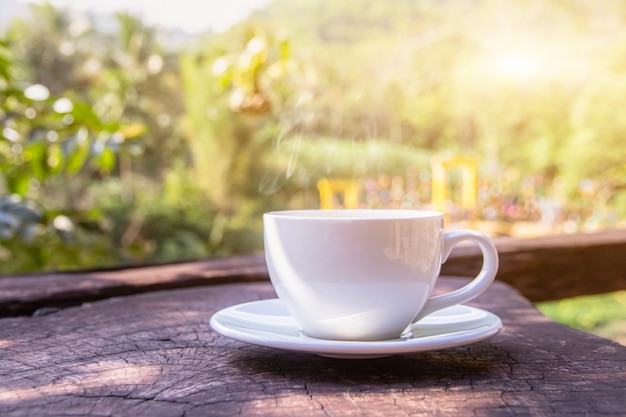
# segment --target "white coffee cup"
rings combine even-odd
[[[320,339],[361,341],[384,340],[398,338],[410,324],[435,311],[469,301],[483,292],[494,280],[498,267],[498,254],[492,241],[484,234],[467,230],[444,232],[444,213],[432,211],[412,210],[293,210],[264,213],[264,233],[265,255],[270,278],[277,294],[299,324],[305,335]],[[454,246],[463,240],[476,243],[483,254],[483,267],[477,276],[464,287],[442,295],[431,296],[441,268]]]

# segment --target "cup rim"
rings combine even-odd
[[[294,209],[292,210],[281,210],[264,213],[264,217],[284,218],[304,220],[350,221],[398,220],[438,219],[439,218],[443,219],[445,215],[441,212],[433,210],[409,209]]]

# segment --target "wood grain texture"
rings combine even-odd
[[[503,319],[505,330],[491,339],[464,347],[371,360],[339,360],[249,345],[220,336],[209,327],[209,319],[216,310],[241,302],[274,297],[274,291],[267,282],[208,286],[119,297],[64,309],[48,315],[0,319],[0,415],[4,417],[37,416],[130,416],[134,417],[265,416],[623,416],[626,409],[626,348],[616,343],[554,323],[537,312],[516,290],[498,282],[471,304],[493,311]],[[467,280],[443,279],[439,290],[445,290],[462,285]]]
[[[31,274],[0,277],[0,317],[32,314],[38,310],[45,312],[55,308],[81,304],[85,302],[116,296],[135,294],[164,289],[183,288],[220,284],[226,282],[255,282],[268,280],[267,271],[263,254],[160,265],[151,265],[132,268]],[[559,236],[529,239],[495,238],[500,258],[500,268],[496,279],[510,284],[521,291],[523,295],[533,301],[543,301],[626,289],[626,229],[602,233]],[[475,275],[481,266],[482,258],[478,250],[470,245],[454,249],[451,256],[443,266],[442,273],[446,275],[469,276]]]

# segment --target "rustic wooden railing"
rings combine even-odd
[[[219,284],[225,282],[267,281],[267,272],[263,255],[252,255],[148,266],[142,265],[144,273],[135,274],[132,268],[52,273],[0,277],[0,317],[31,314],[39,309],[63,307],[115,296],[126,295],[157,290]],[[527,239],[499,238],[495,239],[500,258],[500,266],[497,279],[511,285],[532,301],[545,301],[626,289],[626,229],[599,233],[555,236]],[[456,248],[443,267],[442,274],[452,276],[471,276],[480,268],[481,258],[479,251],[471,246]]]
[[[577,296],[603,293],[626,289],[626,229],[596,233],[552,236],[528,239],[500,238],[496,240],[500,261],[500,266],[497,279],[511,285],[517,289],[527,298],[533,301],[542,301],[555,300]],[[481,258],[477,249],[473,247],[462,247],[455,250],[449,261],[444,264],[442,273],[449,275],[457,275],[464,276],[475,273],[480,267]]]

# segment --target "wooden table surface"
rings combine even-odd
[[[176,265],[71,275],[77,289],[119,280],[152,282],[144,293],[105,297],[80,304],[75,293],[73,305],[63,308],[38,308],[34,314],[0,318],[0,416],[187,416],[498,416],[626,416],[626,346],[555,323],[538,312],[532,304],[506,283],[495,282],[489,290],[470,304],[491,311],[503,319],[504,330],[493,338],[463,347],[366,360],[341,360],[250,345],[226,338],[213,331],[208,323],[214,312],[237,303],[276,297],[263,271],[243,268],[237,278],[230,280],[216,268],[197,267],[198,273],[220,279],[207,280],[208,285],[179,288],[162,282],[195,279]],[[36,279],[52,300],[58,292],[59,276],[33,276],[9,279]],[[1,300],[8,305],[28,304],[36,294],[25,295],[18,289]],[[441,278],[438,290],[448,290],[466,283],[465,278]],[[9,287],[12,283],[0,280],[0,289]]]

